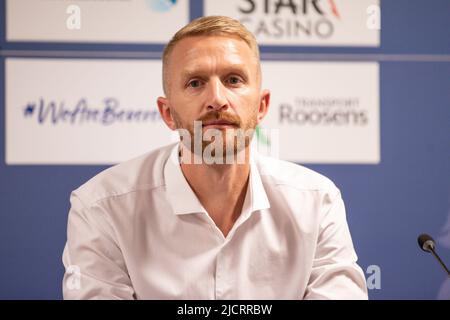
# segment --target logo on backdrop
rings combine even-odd
[[[178,0],[147,0],[148,5],[150,6],[152,10],[159,12],[165,12],[169,11],[172,7],[176,5],[177,1]]]
[[[156,110],[148,110],[144,108],[129,109],[121,107],[119,99],[112,97],[108,97],[102,100],[100,104],[96,105],[92,105],[86,98],[80,98],[74,105],[69,105],[62,101],[51,99],[46,99],[41,97],[35,101],[30,102],[25,105],[23,109],[23,116],[27,119],[34,119],[40,124],[49,123],[55,125],[62,123],[74,125],[78,125],[96,123],[103,125],[112,125],[116,123],[142,123],[160,121],[161,119],[159,112]]]
[[[356,97],[334,98],[335,97],[323,98],[316,98],[298,97],[291,103],[282,103],[279,108],[279,123],[313,127],[320,126],[336,126],[363,127],[367,126],[369,122],[369,118],[368,111],[361,106],[360,99]]]
[[[268,39],[293,38],[312,38],[327,39],[333,36],[335,29],[335,25],[342,20],[339,9],[334,0],[323,1],[313,0],[294,1],[272,0],[259,1],[251,0],[241,0],[237,9],[242,14],[241,21],[254,33],[256,37],[264,36]]]
[[[242,22],[255,36],[260,45],[292,45],[379,46],[380,42],[380,11],[379,0],[359,0],[355,1],[339,0],[229,0],[225,1],[213,0],[204,0],[204,15],[224,15],[232,17]]]

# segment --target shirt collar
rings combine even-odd
[[[179,162],[178,155],[178,142],[172,149],[164,167],[164,176],[167,195],[175,215],[179,215],[195,213],[207,213],[205,209],[201,204],[194,192],[188,183],[182,172]],[[243,207],[242,214],[247,216],[256,211],[270,208],[270,204],[260,176],[252,150],[250,161],[250,170],[249,185]]]
[[[261,210],[270,208],[270,204],[263,184],[261,178],[256,162],[257,157],[257,153],[255,149],[252,149],[250,159],[250,172],[248,193],[250,194],[250,200],[251,200],[249,213],[253,213],[253,212]]]
[[[206,211],[199,201],[193,190],[192,190],[182,172],[179,162],[178,149],[179,151],[179,145],[177,142],[172,149],[164,167],[164,176],[167,195],[175,214],[206,213]]]

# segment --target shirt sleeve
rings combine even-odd
[[[103,208],[95,204],[86,208],[73,192],[71,198],[71,206],[68,217],[67,240],[63,254],[63,263],[65,267],[65,272],[63,280],[63,299],[134,299],[134,292],[119,245],[116,240],[113,228]]]
[[[336,195],[327,199],[326,211],[320,223],[316,251],[314,257],[311,275],[305,292],[304,299],[331,299],[335,300],[352,299],[364,300],[368,298],[366,282],[362,269],[356,264],[357,256],[354,248],[346,219],[345,206],[340,193],[338,190]]]

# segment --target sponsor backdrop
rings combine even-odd
[[[307,166],[330,177],[342,191],[347,208],[347,215],[360,263],[366,274],[370,299],[450,299],[450,285],[435,260],[418,250],[416,236],[424,231],[434,235],[443,260],[450,264],[450,42],[450,2],[446,0],[232,0],[228,1],[212,0],[0,0],[0,299],[60,299],[63,270],[61,256],[64,245],[70,192],[95,174],[110,166],[171,142],[176,138],[163,124],[156,108],[156,97],[162,94],[160,57],[164,45],[175,31],[194,18],[204,15],[222,14],[238,18],[255,34],[261,47],[263,86],[272,90],[271,109],[266,119],[258,129],[256,143],[261,151]]]

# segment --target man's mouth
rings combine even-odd
[[[202,127],[205,128],[205,127],[210,128],[232,128],[236,127],[236,124],[232,122],[224,120],[215,120],[211,121],[208,121],[202,124]]]

